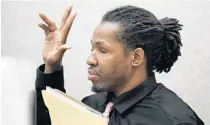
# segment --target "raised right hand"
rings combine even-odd
[[[71,15],[72,7],[72,5],[68,5],[64,13],[63,18],[59,27],[57,27],[55,23],[43,14],[41,13],[39,14],[40,18],[47,24],[40,23],[39,26],[40,27],[44,30],[46,36],[45,39],[44,46],[42,54],[43,59],[45,63],[45,73],[50,73],[55,71],[59,69],[61,66],[62,59],[64,54],[67,49],[71,49],[70,48],[66,43],[66,40],[70,29],[74,19],[76,15],[76,13],[72,13]]]

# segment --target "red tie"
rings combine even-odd
[[[104,110],[103,114],[105,117],[109,117],[110,113],[111,112],[114,105],[112,102],[110,102],[106,105],[105,112]]]

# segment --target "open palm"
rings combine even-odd
[[[72,5],[69,5],[66,9],[64,13],[63,18],[59,27],[57,27],[55,23],[43,14],[41,13],[39,14],[40,18],[47,24],[41,23],[39,24],[39,28],[40,26],[44,31],[46,35],[44,45],[42,56],[45,63],[46,64],[52,66],[59,65],[61,62],[64,54],[66,50],[70,48],[66,43],[66,40],[70,29],[74,19],[76,15],[76,13],[71,14],[72,9]]]

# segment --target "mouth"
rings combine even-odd
[[[94,81],[99,79],[99,76],[96,71],[93,70],[89,68],[88,71],[88,75],[89,73],[88,78],[89,80]]]

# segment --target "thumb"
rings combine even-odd
[[[69,45],[65,44],[61,45],[59,48],[59,52],[63,53],[67,50],[72,48],[69,46]]]

